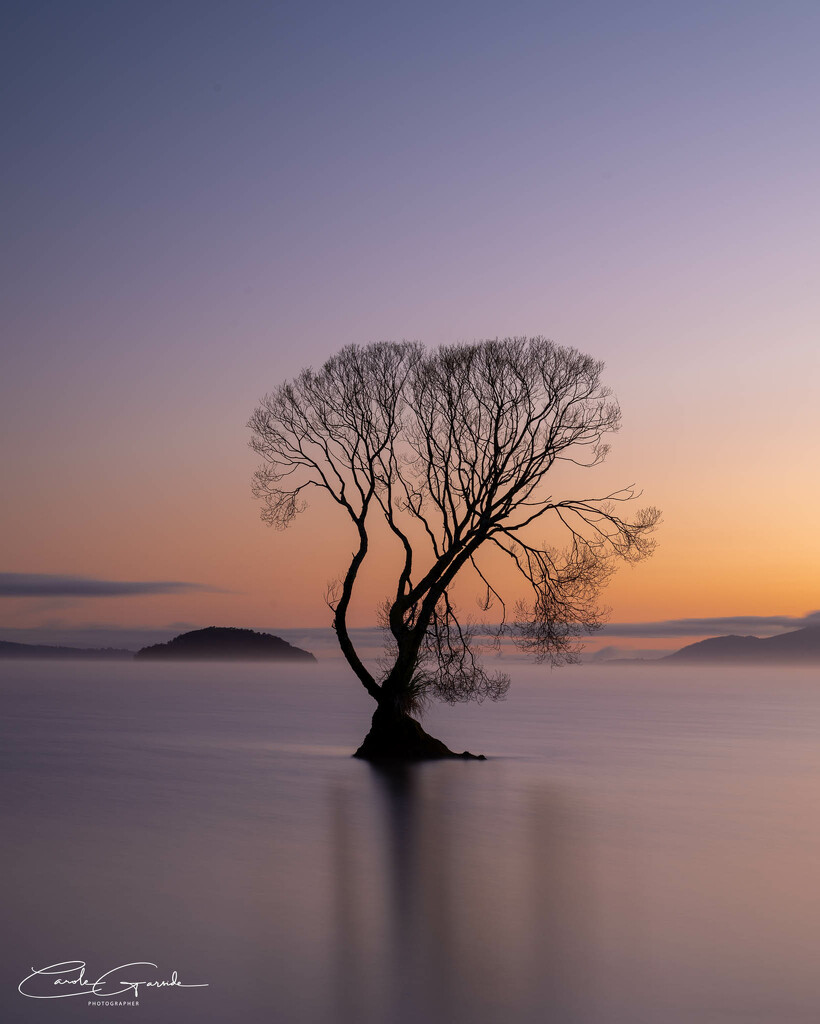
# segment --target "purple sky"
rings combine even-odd
[[[666,518],[652,565],[619,576],[609,598],[616,621],[736,615],[801,615],[818,605],[818,350],[820,6],[812,2],[342,4],[215,2],[24,2],[3,5],[4,126],[3,371],[0,380],[4,522],[0,571],[133,580],[188,580],[213,588],[90,604],[3,597],[3,620],[10,629],[88,622],[150,627],[177,620],[257,626],[323,625],[325,575],[306,568],[287,604],[275,600],[278,570],[294,578],[287,548],[339,540],[319,517],[289,540],[263,530],[249,496],[245,422],[262,392],[348,343],[409,336],[429,343],[538,332],[604,359],[626,418],[600,487],[638,481]]]

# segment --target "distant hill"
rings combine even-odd
[[[291,645],[279,637],[247,629],[223,627],[209,627],[178,635],[169,642],[146,647],[137,652],[135,658],[142,659],[188,660],[235,660],[268,661],[278,660],[312,662],[316,660],[313,654]]]
[[[111,648],[95,649],[84,649],[61,646],[33,645],[4,641],[0,641],[0,658],[29,658],[36,659],[43,658],[66,659],[130,659],[134,657],[134,652],[129,650]]]
[[[665,662],[689,663],[695,662],[744,663],[820,663],[820,627],[808,627],[768,638],[731,635],[710,638],[687,646],[661,660]]]

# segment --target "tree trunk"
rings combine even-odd
[[[485,760],[484,755],[474,755],[467,751],[459,754],[452,751],[442,742],[426,733],[417,720],[385,703],[379,705],[374,713],[370,730],[362,744],[353,756],[370,761],[419,761],[451,758]]]

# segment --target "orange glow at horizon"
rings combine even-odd
[[[62,600],[4,599],[5,626],[21,628],[47,623],[164,626],[170,623],[215,624],[274,629],[329,625],[331,616],[323,600],[327,583],[345,570],[356,539],[344,514],[327,500],[313,496],[310,506],[286,532],[264,527],[248,489],[251,455],[220,466],[220,489],[213,491],[213,465],[193,466],[183,482],[170,471],[128,481],[128,487],[89,479],[76,492],[84,498],[61,508],[59,518],[47,503],[30,510],[29,495],[12,496],[10,521],[16,534],[16,558],[5,561],[5,571],[70,573],[109,579],[179,580],[207,584],[225,592],[193,591],[152,596]],[[802,541],[810,532],[810,512],[792,515],[791,528],[770,532],[772,513],[734,480],[722,487],[716,469],[702,481],[705,497],[683,495],[664,471],[664,488],[652,487],[654,468],[642,459],[643,503],[650,499],[665,509],[656,552],[650,560],[635,567],[622,566],[601,596],[611,621],[624,622],[735,615],[802,615],[820,605],[815,586],[820,566]],[[370,626],[376,623],[376,609],[395,585],[398,551],[383,531],[362,571],[350,617],[353,626]],[[525,594],[501,558],[491,559],[494,576],[512,603]],[[482,616],[475,601],[478,587],[462,583],[457,596],[464,613],[491,622],[497,610]],[[606,485],[629,478],[618,464],[588,472]],[[131,488],[151,497],[135,505]],[[736,504],[745,505],[743,517],[736,516]],[[761,545],[760,536],[770,536],[769,545]]]

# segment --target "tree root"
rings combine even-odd
[[[429,735],[416,720],[407,715],[395,715],[377,707],[373,716],[371,728],[361,745],[353,756],[367,761],[386,761],[399,762],[450,759],[473,760],[487,760],[483,755],[476,755],[466,751],[459,753],[452,751],[441,741]]]

